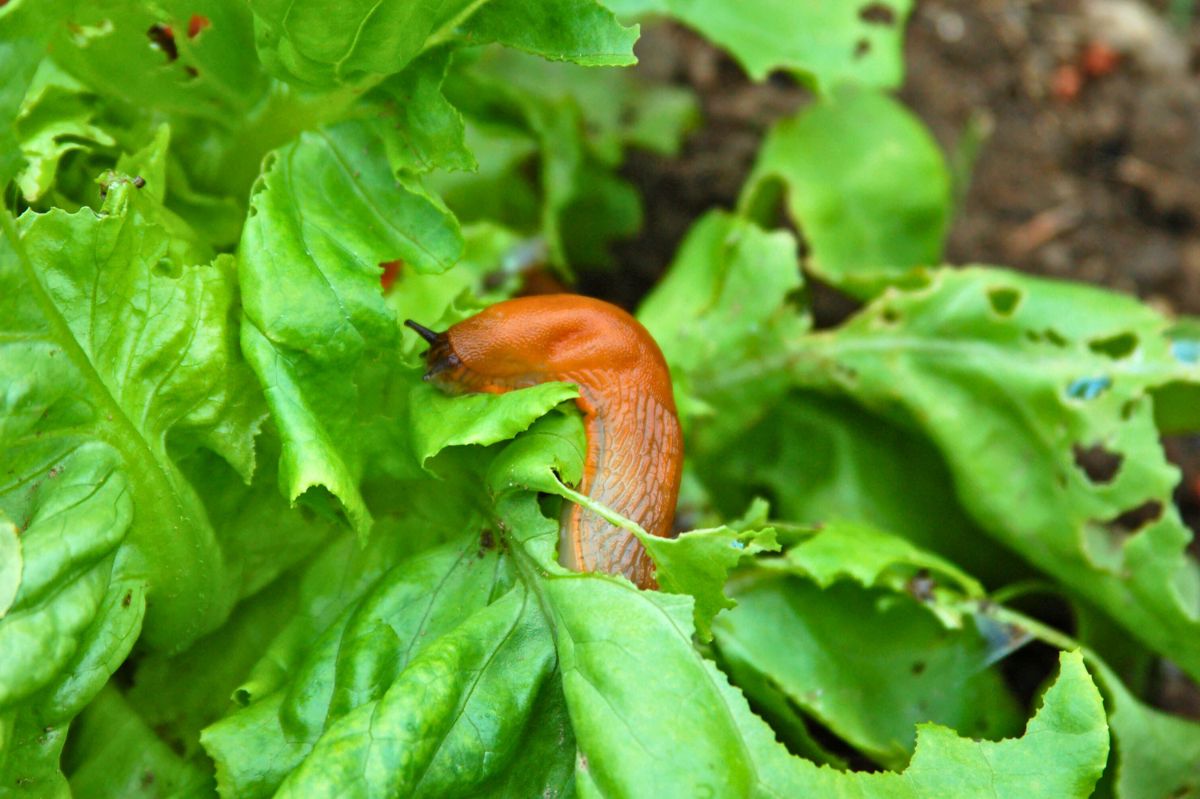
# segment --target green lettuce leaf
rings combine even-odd
[[[892,89],[902,83],[904,26],[913,5],[912,0],[858,3],[775,3],[770,0],[757,0],[736,4],[713,0],[608,0],[607,5],[624,17],[645,14],[667,15],[683,22],[729,52],[754,80],[762,80],[775,70],[788,70],[824,93],[844,83]]]
[[[257,51],[265,66],[278,77],[303,84],[325,87],[347,84],[365,87],[401,70],[428,49],[459,39],[473,43],[496,42],[555,60],[567,60],[592,67],[635,64],[632,48],[639,29],[622,27],[611,13],[594,0],[537,0],[530,2],[491,0],[415,6],[395,0],[344,5],[333,15],[326,3],[315,0],[284,2],[280,0],[255,0],[250,4],[255,14]]]
[[[17,120],[17,135],[26,164],[17,177],[17,184],[26,202],[32,203],[43,197],[55,183],[59,162],[67,153],[97,146],[112,146],[116,142],[107,132],[93,124],[95,110],[85,86],[63,71],[50,60],[42,61],[22,104]]]
[[[887,95],[859,90],[842,90],[774,126],[762,145],[753,171],[744,188],[740,204],[743,211],[757,218],[771,219],[780,188],[785,192],[788,212],[805,237],[808,248],[805,267],[821,279],[857,297],[875,296],[887,286],[903,281],[910,268],[940,264],[950,214],[951,196],[949,171],[935,141],[917,117]]]
[[[46,42],[50,32],[51,13],[55,10],[52,4],[33,0],[14,0],[0,7],[0,72],[6,76],[0,83],[0,189],[5,189],[22,164],[22,154],[15,126],[27,90],[46,52]]]
[[[280,484],[290,502],[316,486],[329,492],[362,537],[368,533],[372,520],[358,487],[364,469],[364,429],[378,422],[398,368],[399,327],[380,290],[380,264],[398,259],[419,272],[444,272],[459,256],[464,245],[455,219],[409,178],[397,178],[382,159],[388,150],[378,127],[364,122],[351,122],[304,135],[274,155],[254,196],[240,249],[239,276],[244,296],[243,347],[263,386],[282,440]]]
[[[34,640],[58,653],[36,658],[40,665],[6,686],[6,700],[20,696],[58,670],[95,612],[111,575],[145,582],[155,600],[146,620],[146,641],[161,647],[181,646],[221,621],[232,603],[221,564],[221,554],[201,503],[171,456],[202,446],[220,454],[247,478],[253,467],[253,440],[263,413],[229,327],[234,294],[228,257],[207,264],[207,253],[169,237],[156,222],[160,208],[124,177],[111,180],[103,216],[88,210],[23,216],[20,249],[4,263],[9,325],[2,362],[12,370],[3,428],[12,477],[3,497],[5,512],[22,527],[25,570],[17,601],[3,625],[16,625],[30,614],[52,613],[63,627],[57,637],[46,626]],[[128,532],[132,547],[113,564],[112,556]]]
[[[1167,321],[1131,299],[1085,287],[1025,277],[999,270],[977,268],[931,273],[925,288],[887,294],[835,333],[816,336],[797,347],[793,367],[799,383],[839,392],[920,431],[936,444],[945,457],[963,505],[986,531],[1111,615],[1152,648],[1169,655],[1191,674],[1200,673],[1196,610],[1200,605],[1200,572],[1184,550],[1190,536],[1170,498],[1179,475],[1165,460],[1155,426],[1152,391],[1161,385],[1196,382],[1196,367],[1177,358],[1166,335]]]

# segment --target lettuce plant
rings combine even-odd
[[[900,82],[907,0],[864,3],[542,0],[331,2],[327,0],[11,0],[0,5],[0,312],[0,796],[704,796],[957,797],[1184,796],[1200,789],[1200,726],[1151,707],[1148,674],[1161,659],[1200,679],[1200,579],[1159,436],[1200,430],[1200,328],[1109,292],[983,266],[939,266],[953,200],[946,160],[920,122],[886,93]],[[572,385],[553,383],[499,396],[444,397],[422,380],[421,344],[398,324],[409,316],[440,329],[516,292],[529,263],[543,263],[562,276],[618,267],[609,246],[640,227],[641,198],[618,170],[631,147],[671,156],[699,117],[688,91],[647,81],[635,67],[639,24],[686,24],[727,51],[756,80],[781,70],[812,90],[813,103],[769,130],[737,205],[698,217],[661,281],[636,310],[671,364],[688,451],[679,538],[647,541],[662,590],[641,592],[619,577],[568,572],[557,563],[558,509],[582,471],[583,434]],[[835,329],[813,330],[806,282],[815,278],[862,301],[862,309]],[[1050,653],[1040,690],[1020,690],[1004,667],[1027,652]]]

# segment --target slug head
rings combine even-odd
[[[422,379],[433,383],[447,393],[460,393],[462,389],[457,378],[462,371],[462,363],[450,347],[448,332],[436,332],[410,319],[403,322],[431,345],[424,355],[428,369]]]

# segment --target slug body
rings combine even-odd
[[[501,393],[550,381],[572,382],[579,387],[578,405],[583,413],[588,443],[580,492],[660,537],[670,536],[681,476],[682,440],[668,368],[660,350],[643,326],[618,306],[578,295],[529,296],[499,303],[439,334],[408,323],[433,345],[426,355],[429,370],[425,378],[450,393],[475,392]],[[564,507],[559,551],[562,564],[576,571],[598,571],[623,574],[640,587],[654,587],[653,563],[636,537],[571,502]]]

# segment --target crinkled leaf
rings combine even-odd
[[[797,344],[788,365],[799,382],[838,391],[923,432],[943,451],[963,505],[990,534],[1106,611],[1149,646],[1170,656],[1192,674],[1200,673],[1200,572],[1183,551],[1190,537],[1170,499],[1178,474],[1165,460],[1155,427],[1151,389],[1170,382],[1196,382],[1196,368],[1173,355],[1163,318],[1133,300],[1091,288],[1030,278],[999,270],[977,269],[932,272],[925,288],[886,294],[840,330]]]
[[[741,217],[713,211],[692,226],[664,279],[644,300],[637,315],[661,347],[670,366],[681,416],[689,435],[689,449],[695,441],[720,440],[742,433],[749,420],[757,418],[789,384],[785,374],[766,374],[751,387],[734,384],[732,392],[720,393],[709,389],[725,371],[781,353],[784,343],[806,331],[809,321],[790,304],[787,297],[802,286],[794,238],[786,232],[767,232]],[[699,450],[716,446],[707,442]]]
[[[384,140],[390,145],[389,158],[394,167],[420,173],[434,169],[473,170],[477,167],[474,157],[466,147],[464,122],[460,113],[442,94],[441,87],[451,55],[450,48],[443,47],[427,51],[401,72],[381,84],[376,91],[382,99],[382,115],[386,123],[391,124],[395,132]]]
[[[808,581],[762,571],[756,576],[737,579],[730,589],[738,607],[718,617],[713,627],[722,659],[736,661],[743,670],[750,669],[784,693],[792,703],[840,737],[884,766],[901,769],[912,755],[917,723],[940,723],[975,738],[994,738],[1016,732],[1020,720],[1015,703],[997,671],[990,670],[991,646],[970,624],[958,631],[945,628],[914,599],[841,582],[822,589]]]
[[[276,796],[291,797],[406,795],[411,796],[462,795],[494,777],[515,755],[541,685],[553,668],[554,658],[549,631],[536,600],[520,587],[466,619],[460,626],[435,640],[407,664],[382,696],[360,705],[329,726],[303,763],[286,780]]]
[[[17,185],[27,203],[33,203],[42,197],[54,184],[59,162],[66,153],[99,145],[111,146],[116,143],[109,134],[91,122],[95,112],[85,86],[64,72],[52,60],[44,59],[41,64],[24,99],[16,124],[21,153],[27,163],[17,177]]]
[[[186,757],[193,757],[199,750],[200,730],[236,709],[233,693],[262,654],[262,643],[273,639],[297,611],[299,587],[296,580],[283,578],[239,605],[226,623],[182,652],[172,655],[154,653],[139,658],[125,698],[132,709],[166,743]]]
[[[289,655],[292,663],[276,684],[264,683],[260,669],[237,691],[250,705],[203,731],[202,742],[217,764],[218,783],[225,794],[249,797],[268,795],[306,758],[320,739],[339,719],[365,705],[379,700],[415,657],[512,584],[497,548],[482,545],[479,533],[473,530],[468,538],[405,560],[382,576],[357,580],[360,587],[335,600],[332,620],[327,607],[330,569],[346,567],[334,550],[310,580],[318,592],[300,606],[323,610],[329,626],[313,628]],[[287,644],[286,638],[275,642],[267,659],[273,659],[278,646]]]
[[[789,213],[808,243],[807,268],[821,279],[855,296],[873,296],[892,284],[903,281],[907,271],[916,266],[931,266],[940,263],[950,211],[950,178],[945,162],[932,136],[912,113],[887,95],[845,89],[777,124],[766,137],[740,203],[749,214],[769,218],[781,184]]]
[[[22,156],[18,137],[14,127],[26,92],[46,52],[46,42],[51,30],[50,12],[56,10],[53,4],[34,0],[13,0],[0,7],[0,73],[6,77],[0,83],[0,189],[5,189],[11,179],[21,167]]]
[[[688,451],[714,502],[726,513],[733,513],[756,496],[770,497],[775,517],[801,524],[820,525],[831,520],[857,521],[892,532],[929,551],[935,552],[994,586],[1031,576],[1031,568],[985,533],[963,510],[945,462],[936,448],[920,435],[871,413],[845,399],[793,392],[751,414],[757,383],[736,386],[708,398],[720,420],[703,419],[688,442]]]
[[[611,6],[624,14],[668,13],[727,50],[755,80],[761,80],[774,70],[787,70],[805,77],[824,93],[844,82],[892,89],[900,84],[903,73],[903,38],[905,21],[912,8],[912,0],[886,0],[882,2],[816,2],[778,3],[762,0],[733,4],[719,0],[620,0]]]
[[[250,16],[245,4],[231,0],[166,0],[151,5],[133,0],[97,0],[72,5],[67,22],[54,32],[53,49],[55,61],[97,93],[131,109],[152,108],[184,118],[197,117],[225,125],[224,113],[247,114],[260,98],[266,86],[265,77],[254,56]],[[202,15],[209,23],[193,36],[188,34],[192,15]]]
[[[573,400],[578,396],[578,390],[573,384],[552,382],[498,395],[472,394],[449,397],[427,385],[414,388],[414,397],[410,404],[412,416],[411,430],[417,459],[423,464],[447,447],[467,445],[485,446],[513,438],[561,403]]]
[[[868,525],[853,522],[835,521],[818,529],[810,538],[788,549],[784,556],[765,564],[767,568],[793,571],[807,576],[823,589],[839,580],[848,578],[867,588],[881,587],[902,591],[917,577],[934,584],[950,581],[955,591],[967,597],[982,597],[983,590],[979,582],[945,559],[923,550],[906,540]],[[931,587],[923,593],[933,592]]]
[[[253,465],[253,440],[263,413],[235,346],[229,324],[234,292],[227,257],[208,265],[206,253],[185,242],[169,239],[161,225],[160,207],[122,178],[114,178],[101,216],[86,208],[72,215],[59,211],[22,217],[22,256],[5,260],[6,356],[0,360],[11,372],[1,432],[8,455],[9,481],[2,497],[4,511],[21,526],[26,570],[16,604],[4,624],[16,624],[27,614],[52,613],[61,635],[50,635],[50,621],[41,624],[39,638],[59,654],[37,659],[49,677],[95,612],[114,564],[105,558],[130,532],[132,551],[119,563],[126,578],[145,580],[154,599],[145,624],[149,643],[177,647],[222,620],[232,599],[225,587],[220,553],[201,503],[174,463],[167,440],[177,449],[201,446],[216,451],[247,476]],[[27,671],[21,681],[33,686],[40,680]]]
[[[731,608],[736,604],[725,595],[724,586],[729,573],[743,558],[765,551],[777,551],[779,547],[772,528],[757,530],[740,530],[724,527],[688,532],[672,539],[644,535],[639,538],[655,562],[655,575],[662,591],[691,595],[695,600],[695,625],[700,641],[712,640],[711,622],[722,609]]]
[[[460,36],[468,42],[497,42],[554,60],[566,60],[585,65],[628,65],[636,62],[631,49],[637,38],[637,27],[625,28],[596,0],[485,0],[475,3],[459,0],[445,4],[415,4],[392,0],[343,4],[335,14],[320,0],[255,0],[250,4],[256,18],[256,43],[260,59],[275,75],[291,81],[324,87],[346,84],[368,85],[405,68],[425,50]]]
[[[691,600],[682,596],[642,592],[604,576],[576,576],[548,579],[544,589],[556,622],[554,626],[567,701],[580,750],[576,768],[577,787],[582,796],[630,795],[691,796],[704,791],[714,795],[948,798],[977,795],[1004,797],[1087,797],[1103,770],[1109,747],[1101,700],[1077,653],[1064,654],[1061,673],[1022,738],[997,742],[963,739],[944,727],[924,724],[918,732],[915,754],[904,773],[843,774],[788,755],[763,722],[751,714],[744,699],[711,664],[703,660],[691,646]],[[632,635],[641,643],[635,647],[621,645]]]
[[[349,122],[306,135],[276,153],[254,197],[240,249],[239,274],[244,294],[243,348],[263,384],[283,443],[280,471],[281,488],[291,502],[313,487],[325,488],[338,501],[361,536],[369,531],[372,519],[357,488],[364,462],[364,427],[376,423],[391,380],[396,376],[397,322],[381,295],[379,264],[398,259],[417,271],[432,272],[448,269],[462,251],[462,238],[454,218],[414,183],[396,179],[385,160],[386,148],[378,130],[367,123]]]
[[[666,277],[643,302],[638,311],[639,319],[647,326],[676,374],[701,376],[738,363],[758,360],[779,347],[779,339],[797,335],[805,330],[808,322],[786,303],[787,296],[801,287],[795,240],[787,231],[767,232],[744,218],[713,210],[694,225],[680,247]]]
[[[468,134],[481,158],[491,162],[478,175],[445,177],[436,181],[451,207],[465,219],[491,219],[543,238],[546,251],[541,258],[561,267],[574,261],[591,267],[611,263],[608,247],[612,241],[632,235],[641,225],[641,199],[629,183],[612,172],[625,144],[633,141],[633,123],[649,110],[638,111],[646,101],[636,80],[617,82],[582,90],[571,81],[572,90],[565,89],[562,68],[505,54],[499,57],[483,57],[475,64],[452,71],[446,82],[448,96],[469,118]],[[537,181],[529,179],[527,158],[537,154]],[[593,109],[607,106],[608,114]]]

